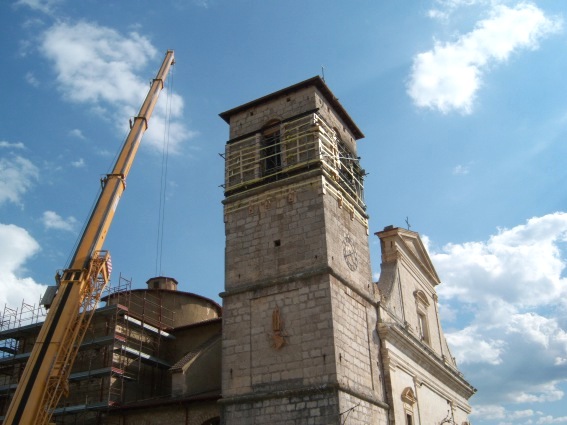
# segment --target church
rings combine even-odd
[[[231,128],[226,148],[224,216],[226,235],[226,274],[223,301],[222,368],[222,417],[225,424],[404,424],[468,424],[469,400],[475,391],[458,370],[442,332],[435,287],[441,282],[417,233],[390,226],[377,233],[382,249],[381,275],[378,284],[372,281],[369,247],[369,224],[363,197],[365,172],[360,165],[356,147],[363,134],[321,77],[317,76],[220,114]]]
[[[365,137],[322,78],[314,77],[219,114],[229,127],[229,139],[225,147],[225,175],[223,209],[225,232],[225,280],[221,306],[202,296],[177,290],[177,280],[167,277],[150,278],[147,289],[120,288],[105,297],[80,348],[69,383],[70,397],[61,401],[52,418],[57,423],[68,424],[321,425],[469,425],[469,400],[476,390],[460,373],[442,332],[436,288],[440,280],[418,233],[390,225],[371,236],[364,197],[364,171],[361,167],[356,144]],[[6,309],[0,319],[0,420],[2,419],[42,321],[23,325],[17,313]],[[382,253],[380,281],[372,280],[368,237],[379,238]]]

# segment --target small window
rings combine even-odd
[[[406,425],[413,425],[413,421],[412,414],[406,412]]]

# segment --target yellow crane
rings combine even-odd
[[[4,420],[4,425],[44,425],[49,423],[53,411],[62,395],[68,395],[68,379],[78,350],[102,292],[109,280],[110,270],[110,255],[101,249],[115,213],[117,205],[126,186],[126,180],[144,133],[148,127],[148,123],[170,68],[174,62],[174,52],[169,50],[134,121],[111,173],[102,180],[102,189],[99,197],[68,267],[58,278],[57,291],[19,382]]]

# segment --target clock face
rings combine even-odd
[[[348,266],[351,271],[355,271],[358,266],[358,257],[356,249],[354,244],[351,238],[347,235],[343,241],[343,255],[346,262]]]

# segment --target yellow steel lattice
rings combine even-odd
[[[63,395],[67,396],[69,389],[68,379],[77,353],[104,289],[109,280],[108,264],[109,254],[105,251],[99,251],[90,262],[89,270],[81,270],[68,274],[69,270],[64,271],[63,277],[74,275],[74,280],[62,280],[60,285],[81,285],[81,303],[79,313],[66,331],[56,358],[51,368],[46,389],[42,403],[45,408],[40,410],[37,424],[46,425],[50,423],[50,418],[60,399]]]

